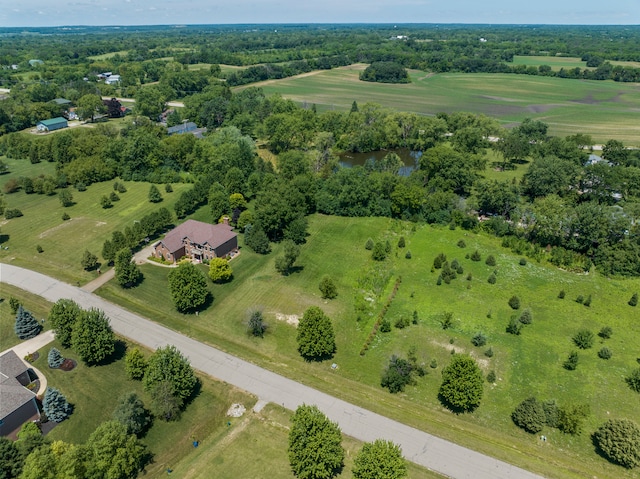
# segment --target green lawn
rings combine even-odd
[[[112,208],[103,209],[100,204],[100,197],[111,194],[113,181],[91,185],[84,193],[70,187],[75,205],[63,209],[57,195],[49,196],[33,194],[28,195],[21,191],[4,196],[8,207],[20,209],[24,216],[5,221],[1,230],[3,237],[0,261],[30,268],[69,282],[86,282],[94,278],[97,273],[83,271],[79,261],[85,248],[100,257],[103,243],[116,230],[121,230],[143,216],[164,206],[173,212],[173,205],[182,191],[191,186],[186,184],[175,184],[173,193],[166,193],[162,190],[164,201],[158,204],[151,204],[147,198],[150,184],[143,182],[124,182],[128,191],[120,194],[120,201],[114,202]],[[0,176],[0,186],[12,178],[54,173],[54,163],[40,163],[33,165],[27,160],[2,159],[9,165],[10,173]],[[63,221],[62,215],[67,212],[71,220]],[[43,246],[43,253],[37,253],[37,245]]]
[[[51,304],[40,296],[37,296],[5,283],[0,283],[0,352],[17,345],[21,341],[14,332],[15,318],[15,314],[12,314],[9,302],[9,298],[14,297],[19,300],[23,307],[29,311],[38,319],[47,318]],[[43,330],[49,329],[49,324],[45,321]]]
[[[610,280],[594,274],[581,276],[533,263],[520,267],[517,256],[500,247],[497,238],[422,225],[412,231],[412,225],[384,218],[338,218],[318,215],[311,217],[309,237],[298,262],[302,269],[286,278],[275,273],[274,261],[279,245],[270,256],[255,255],[246,248],[231,263],[235,277],[229,285],[209,285],[215,299],[211,307],[197,317],[176,314],[166,294],[167,269],[144,265],[145,281],[130,292],[110,283],[98,291],[101,295],[182,332],[305,383],[420,428],[551,477],[563,478],[584,477],[585,473],[614,478],[633,477],[596,456],[588,434],[609,417],[639,417],[639,400],[622,379],[635,366],[640,340],[637,311],[625,304],[634,291],[640,290],[639,280]],[[499,377],[495,385],[486,385],[483,403],[474,414],[453,416],[436,401],[441,369],[448,362],[452,349],[474,355],[486,374],[493,369]],[[530,394],[542,399],[556,399],[561,405],[573,402],[589,403],[592,413],[581,436],[569,436],[550,429],[544,431],[549,440],[543,449],[536,438],[517,429],[510,421],[511,410]],[[336,372],[326,363],[304,363],[296,353],[295,328],[282,319],[301,314],[311,305],[320,305],[333,320],[337,339]],[[429,365],[434,358],[439,366],[400,395],[390,395],[379,387],[380,375],[391,353],[403,355],[414,345],[420,360]],[[364,358],[358,354],[379,310],[397,276],[403,276],[399,292],[387,315],[390,320],[418,311],[419,325],[378,335]],[[593,349],[580,352],[580,366],[572,373],[560,366],[573,347],[570,337],[583,326],[597,332],[604,325],[612,326],[615,335],[604,343],[615,352],[609,362],[597,358],[600,340]],[[406,261],[403,249],[382,264],[372,262],[363,246],[369,236],[376,240],[389,239],[393,245],[402,234],[414,258]],[[517,338],[504,332],[511,312],[506,300],[516,293],[533,314],[533,323]],[[448,285],[436,286],[437,273],[430,273],[433,257],[441,251],[461,262],[466,273]],[[247,337],[244,324],[249,308],[261,307],[270,326],[263,340]],[[331,302],[320,299],[317,286],[323,274],[330,274],[338,284],[339,297]],[[464,258],[477,248],[485,258],[490,252],[497,257],[497,268]],[[486,347],[474,349],[469,339],[480,330],[490,339]],[[444,311],[451,311],[455,318],[453,328],[443,331],[438,320]],[[590,308],[573,301],[580,294],[594,297]],[[497,285],[487,284],[487,276],[497,269]],[[490,345],[496,354],[490,359],[482,354]],[[455,245],[463,237],[468,245],[463,251]],[[560,288],[567,292],[564,300],[556,299]],[[356,312],[354,304],[373,304]],[[464,279],[472,272],[472,282]]]
[[[148,407],[151,398],[143,389],[141,382],[128,380],[124,371],[124,359],[118,359],[107,365],[88,367],[79,362],[77,367],[69,372],[48,369],[47,356],[50,347],[55,346],[67,357],[77,359],[76,355],[70,350],[65,350],[55,342],[42,350],[39,358],[34,364],[47,378],[49,386],[57,387],[74,407],[73,414],[49,433],[48,438],[75,443],[83,443],[99,424],[110,419],[119,397],[130,392],[136,392]],[[142,439],[154,456],[153,461],[146,469],[146,476],[157,477],[166,474],[166,467],[180,461],[193,450],[193,438],[206,442],[219,440],[228,434],[226,412],[232,403],[242,403],[249,411],[255,402],[255,397],[220,382],[201,376],[202,386],[197,395],[186,408],[178,422],[167,423],[156,419],[152,427]]]
[[[582,61],[580,58],[574,57],[539,56],[519,56],[515,55],[513,59],[512,66],[519,65],[533,66],[537,67],[541,65],[546,65],[550,66],[552,70],[557,71],[563,68],[566,70],[578,67],[582,69],[586,69],[586,61]]]
[[[410,71],[412,83],[399,85],[359,82],[358,75],[365,65],[353,65],[346,67],[278,80],[271,80],[253,85],[262,87],[267,94],[278,93],[299,102],[315,103],[321,111],[329,109],[348,110],[355,99],[358,103],[373,102],[398,110],[430,115],[440,112],[466,111],[485,114],[498,119],[506,125],[531,117],[546,122],[552,135],[565,136],[579,131],[590,134],[600,144],[612,138],[637,146],[640,129],[637,120],[637,110],[640,106],[640,85],[607,81],[592,81],[509,74],[463,74],[459,73],[429,74],[419,71]]]
[[[250,413],[243,418],[234,420],[231,426],[219,440],[202,443],[198,448],[193,450],[179,462],[171,467],[182,479],[194,479],[204,477],[215,477],[219,479],[262,478],[267,470],[271,479],[291,479],[293,476],[290,469],[287,452],[291,412],[284,410],[278,406],[270,404],[258,414]],[[351,472],[354,458],[363,444],[349,437],[343,437],[343,446],[346,450],[344,469],[335,479],[347,479],[352,477]],[[407,479],[434,479],[444,477],[409,462]]]

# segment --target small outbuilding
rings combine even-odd
[[[58,117],[50,119],[41,121],[37,123],[36,127],[39,132],[53,131],[68,127],[68,123],[66,119],[62,117]]]

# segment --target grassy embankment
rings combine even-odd
[[[640,85],[608,81],[591,81],[508,74],[467,74],[457,73],[433,74],[417,71],[409,72],[413,83],[400,85],[380,84],[359,81],[358,74],[366,65],[354,65],[346,67],[278,80],[271,80],[251,85],[262,87],[267,94],[277,93],[301,103],[316,104],[321,111],[329,109],[348,110],[355,99],[358,103],[373,102],[400,111],[407,111],[430,115],[440,112],[466,111],[484,114],[499,119],[505,126],[529,117],[547,122],[550,134],[564,136],[579,132],[590,134],[598,144],[614,138],[637,147],[640,128],[637,123],[637,110],[640,106]]]
[[[110,283],[99,291],[102,296],[198,339],[330,393],[438,435],[553,478],[578,478],[587,474],[613,478],[632,477],[628,472],[609,464],[595,454],[588,434],[609,417],[638,417],[637,397],[622,380],[635,366],[640,330],[634,318],[637,312],[626,304],[633,291],[640,289],[639,280],[612,280],[593,274],[580,276],[540,264],[518,265],[519,257],[500,247],[499,240],[484,235],[423,226],[411,231],[411,225],[382,218],[336,218],[316,215],[311,220],[311,235],[300,256],[301,270],[285,278],[275,272],[274,261],[279,245],[270,256],[257,256],[245,248],[233,262],[234,280],[226,285],[209,285],[215,299],[211,307],[197,317],[175,314],[168,296],[157,292],[167,290],[166,269],[144,266],[145,281],[134,290],[125,291]],[[473,414],[453,416],[436,401],[442,367],[448,363],[452,350],[473,354],[486,374],[493,369],[499,378],[494,385],[486,384],[482,406]],[[544,430],[549,441],[542,446],[537,437],[524,433],[511,424],[510,413],[519,402],[532,394],[541,399],[556,399],[560,405],[587,403],[592,410],[581,436],[570,436],[551,429]],[[339,369],[332,372],[328,363],[306,364],[296,353],[295,328],[284,320],[301,314],[311,305],[320,305],[333,320],[339,349],[334,359]],[[439,365],[402,394],[392,395],[379,388],[380,374],[391,354],[405,355],[415,345],[419,360],[429,366],[434,358]],[[365,357],[358,355],[377,313],[397,276],[402,276],[403,282],[388,315],[392,322],[417,310],[420,324],[378,335]],[[615,352],[608,362],[596,357],[602,341],[581,354],[577,372],[564,371],[562,364],[573,347],[570,337],[583,326],[595,332],[605,325],[612,326],[615,335],[604,343]],[[363,245],[368,237],[391,240],[393,246],[403,234],[414,257],[406,260],[402,249],[384,264],[373,263]],[[430,273],[433,257],[441,251],[461,262],[466,273],[448,285],[436,286],[437,272]],[[507,334],[504,330],[512,312],[506,302],[515,293],[533,313],[533,325],[527,326],[520,337]],[[263,310],[270,326],[263,340],[248,337],[245,332],[246,311],[257,306]],[[321,300],[317,286],[323,274],[330,274],[338,283],[339,297],[333,301]],[[464,258],[475,250],[497,257],[496,268]],[[370,311],[356,313],[353,305],[365,303],[376,287],[380,293]],[[479,331],[489,337],[487,346],[474,348],[469,339]],[[443,331],[439,321],[444,311],[454,313],[453,328]],[[593,295],[590,308],[573,301],[579,295]],[[490,286],[486,278],[497,269],[498,283]],[[491,346],[495,355],[489,359],[482,353]],[[455,245],[462,237],[468,245],[464,250]],[[566,291],[566,300],[557,299],[560,288]]]

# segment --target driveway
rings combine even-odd
[[[450,477],[458,479],[541,479],[538,475],[423,432],[296,382],[175,332],[106,301],[89,292],[35,272],[14,266],[0,263],[0,280],[41,296],[53,302],[61,298],[71,298],[84,308],[94,307],[102,309],[109,317],[114,331],[152,349],[168,345],[174,345],[187,356],[195,369],[254,394],[261,400],[283,405],[286,409],[294,410],[301,404],[315,404],[332,420],[338,423],[343,433],[363,441],[372,441],[378,438],[390,440],[400,445],[404,455],[408,460]]]
[[[31,364],[25,361],[24,357],[33,352],[40,351],[40,355],[49,353],[41,349],[53,341],[55,336],[53,330],[48,330],[31,339],[25,341],[15,346],[4,351],[0,352],[0,356],[12,349],[16,354],[27,366],[27,367],[32,369],[40,380],[40,386],[39,390],[35,392],[37,396],[42,396],[46,390],[47,386],[47,377],[43,374]],[[1,272],[0,273],[0,280],[2,279]]]

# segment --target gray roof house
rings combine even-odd
[[[209,260],[218,257],[224,257],[232,255],[238,251],[237,234],[233,231],[226,218],[224,223],[216,224],[211,224],[193,220],[188,220],[167,233],[163,239],[154,245],[154,253],[156,257],[175,262],[184,256],[188,256],[197,261]]]
[[[26,387],[31,381],[27,365],[11,350],[0,356],[0,436],[6,436],[16,431],[26,422],[40,418],[40,414],[36,399],[36,395]]]

